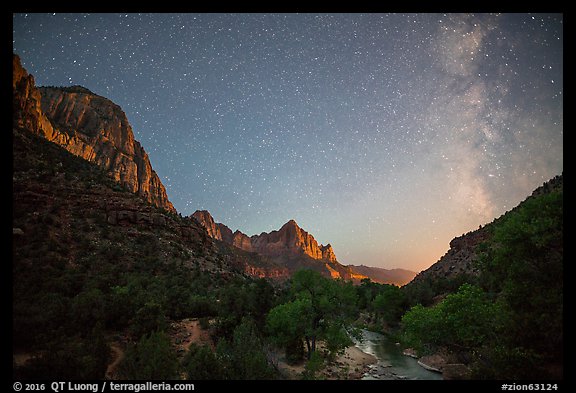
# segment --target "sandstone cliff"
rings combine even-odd
[[[192,216],[205,227],[207,231],[213,238],[234,246],[242,250],[255,253],[261,256],[266,257],[278,264],[285,267],[291,272],[301,268],[317,270],[330,277],[358,281],[367,277],[339,263],[333,249],[330,244],[325,245],[319,244],[313,236],[298,226],[294,220],[290,220],[278,230],[269,233],[265,232],[250,237],[238,230],[232,234],[231,230],[224,224],[216,223],[208,211],[196,211]]]
[[[192,216],[205,227],[209,235],[215,239],[223,241],[246,251],[256,252],[262,255],[273,257],[281,256],[289,254],[294,255],[305,255],[311,258],[319,260],[325,260],[332,263],[338,263],[331,244],[324,246],[318,243],[312,235],[300,228],[294,220],[290,220],[277,231],[273,231],[269,233],[264,232],[259,235],[255,235],[250,237],[238,230],[234,233],[225,225],[221,223],[216,223],[210,213],[205,210],[193,212]]]
[[[124,113],[119,106],[107,99],[97,95],[85,88],[78,86],[63,88],[52,87],[36,88],[34,84],[34,78],[22,67],[18,55],[13,55],[13,120],[16,127],[25,128],[63,147],[70,152],[102,167],[118,182],[131,191],[143,197],[152,204],[168,211],[176,212],[168,198],[164,187],[151,165],[148,156],[138,141],[134,139],[133,131]]]
[[[336,256],[331,245],[327,244],[326,246],[322,246],[320,247],[322,254],[322,259],[335,263],[337,262]]]
[[[43,136],[52,135],[54,131],[51,124],[42,111],[41,104],[41,96],[35,85],[34,77],[28,73],[21,65],[20,59],[17,55],[13,55],[13,127],[26,129]]]
[[[297,255],[302,254],[306,255],[314,259],[323,259],[321,247],[317,242],[312,235],[300,228],[294,220],[290,220],[281,227],[279,231],[273,231],[269,233],[264,233],[250,237],[253,250],[261,254],[274,257],[288,253]]]
[[[233,238],[232,245],[239,248],[250,252],[254,251],[252,247],[251,238],[246,235],[238,230],[234,233]]]
[[[218,240],[222,240],[221,232],[219,226],[215,223],[213,218],[209,212],[205,210],[197,211],[193,213],[192,217],[198,221],[206,230],[209,235],[213,238]]]

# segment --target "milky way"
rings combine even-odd
[[[332,243],[340,263],[405,268],[419,271],[428,267],[447,251],[451,239],[487,223],[518,204],[538,186],[563,171],[563,15],[525,14],[254,14],[14,14],[13,19],[13,48],[38,85],[82,85],[122,106],[178,212],[188,216],[198,209],[208,209],[216,220],[250,235],[277,229],[291,218],[323,244]]]

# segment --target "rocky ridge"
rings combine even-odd
[[[480,244],[489,240],[491,236],[491,228],[496,223],[507,213],[504,214],[490,223],[484,226],[480,226],[477,230],[471,231],[455,238],[449,243],[450,247],[448,251],[435,263],[427,269],[417,274],[409,285],[416,285],[428,280],[453,280],[465,275],[472,276],[478,276],[480,272],[477,262],[479,257],[478,247]],[[510,210],[512,211],[518,209],[526,200],[552,191],[563,187],[563,175],[559,175],[544,183],[536,189],[522,202],[517,206]]]
[[[102,167],[118,182],[123,186],[143,197],[153,205],[171,212],[176,212],[166,193],[165,187],[152,167],[147,154],[138,141],[134,140],[134,134],[125,114],[119,106],[81,86],[75,86],[66,88],[52,87],[36,88],[33,76],[28,74],[22,66],[18,56],[13,54],[13,120],[16,127],[27,129],[61,146],[70,152]]]
[[[233,233],[227,226],[221,223],[216,223],[208,211],[204,210],[195,212],[192,217],[205,227],[207,231],[214,239],[219,240],[248,252],[252,252],[269,258],[281,265],[286,266],[291,272],[304,267],[321,271],[325,275],[334,278],[351,279],[357,281],[367,277],[354,271],[350,267],[342,265],[338,262],[332,246],[319,244],[311,234],[299,227],[295,220],[290,220],[278,230],[269,233],[263,232],[259,235],[254,235],[250,237],[238,230]]]
[[[430,277],[442,279],[453,279],[463,274],[478,276],[480,272],[476,263],[478,256],[476,247],[489,238],[489,234],[485,226],[477,230],[462,235],[453,239],[450,243],[450,249],[435,263],[427,269],[421,272],[413,278],[412,282],[416,283]]]

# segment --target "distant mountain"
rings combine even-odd
[[[207,231],[213,238],[234,246],[243,250],[267,257],[282,266],[286,266],[291,273],[300,268],[307,268],[316,270],[329,277],[358,281],[367,277],[339,263],[331,245],[320,245],[311,234],[299,227],[295,220],[290,220],[278,230],[268,233],[264,232],[259,235],[248,236],[240,231],[232,232],[225,224],[216,223],[208,211],[195,211],[192,216],[205,227]]]
[[[31,131],[64,148],[70,152],[102,167],[117,181],[131,191],[141,196],[154,205],[171,212],[176,212],[172,204],[168,199],[165,188],[151,165],[147,154],[138,141],[134,140],[134,134],[125,114],[119,106],[81,86],[63,87],[35,87],[34,79],[22,66],[18,56],[13,54],[13,117],[15,125]]]
[[[366,276],[374,282],[384,284],[391,284],[399,286],[403,286],[412,280],[417,274],[416,272],[404,269],[387,269],[362,265],[349,265],[351,269],[359,274]]]
[[[254,235],[250,237],[238,230],[234,233],[226,225],[216,222],[208,211],[202,210],[194,212],[192,217],[205,227],[209,235],[213,238],[234,246],[240,249],[270,258],[279,265],[287,267],[290,272],[303,268],[314,269],[329,277],[351,280],[357,283],[364,278],[369,278],[375,282],[384,284],[405,285],[415,276],[416,272],[403,269],[386,269],[366,266],[344,265],[339,263],[333,249],[330,244],[325,245],[319,244],[311,234],[301,228],[294,220],[290,220],[278,230],[268,233],[264,232],[259,235]]]

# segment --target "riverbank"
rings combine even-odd
[[[431,357],[422,359],[405,356],[399,346],[382,334],[362,329],[362,341],[354,339],[355,345],[347,348],[342,355],[338,356],[334,361],[325,364],[323,369],[316,373],[316,379],[331,380],[439,380],[443,379],[441,373],[435,372],[419,364],[419,360],[432,361]],[[295,365],[287,364],[282,353],[275,352],[275,364],[283,378],[294,380],[302,379],[305,371],[305,361]],[[322,353],[322,345],[320,344],[318,350]]]
[[[363,351],[376,357],[379,361],[375,364],[370,366],[369,369],[362,379],[370,380],[442,380],[442,374],[428,370],[418,363],[418,359],[404,355],[400,346],[396,345],[395,341],[382,334],[364,329],[362,329],[362,341],[356,341],[356,346]]]
[[[364,352],[356,346],[347,347],[342,355],[337,356],[335,360],[326,364],[324,368],[317,373],[316,378],[327,380],[358,380],[362,379],[365,373],[369,371],[371,366],[375,365],[379,361],[376,357],[370,354]],[[288,364],[282,356],[278,361],[277,367],[280,372],[286,379],[295,380],[301,379],[305,370],[305,361],[295,365]]]

